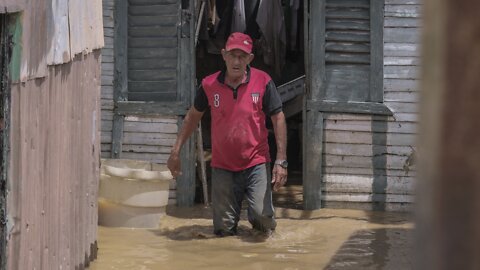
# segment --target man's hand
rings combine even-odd
[[[281,187],[286,184],[288,174],[287,169],[277,164],[275,164],[272,171],[272,184],[274,184],[273,189],[274,191],[278,191],[280,187]]]
[[[181,175],[181,161],[179,157],[180,150],[182,146],[198,126],[200,120],[204,113],[197,110],[192,106],[185,117],[183,124],[180,130],[175,143],[173,147],[169,158],[167,162],[167,166],[174,178]]]
[[[177,153],[172,152],[167,162],[167,166],[173,176],[173,177],[177,178],[176,177],[182,174],[181,169],[181,162],[179,156],[179,154]]]

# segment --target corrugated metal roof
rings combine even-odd
[[[22,46],[22,51],[20,73],[20,81],[24,81],[35,78],[44,77],[47,73],[47,66],[70,62],[79,53],[89,53],[96,49],[102,48],[104,44],[103,35],[102,1],[98,0],[82,1],[84,0],[70,0],[66,1],[56,0],[21,0],[25,2],[23,12],[21,13],[22,29],[22,42],[16,46]]]
[[[79,53],[87,53],[99,48],[103,47],[103,29],[102,6],[102,0],[93,0],[86,2],[83,0],[69,0],[69,11],[70,33],[71,54],[75,55]]]
[[[23,81],[34,78],[45,77],[47,73],[47,67],[46,56],[49,46],[47,43],[47,0],[26,0],[25,10],[21,13],[22,29],[22,34],[21,47],[22,45],[20,72],[20,80]]]
[[[52,1],[52,3],[49,16],[51,16],[51,20],[49,20],[49,37],[52,41],[52,45],[50,46],[50,50],[48,54],[47,61],[48,64],[59,64],[71,61],[70,45],[69,32],[69,22],[68,1]]]
[[[25,6],[25,0],[0,0],[0,13],[8,13],[17,12],[23,10]]]

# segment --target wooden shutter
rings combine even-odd
[[[369,92],[370,56],[370,15],[369,10],[370,6],[368,0],[351,0],[347,1],[327,0],[326,2],[325,45],[325,49],[326,95],[324,99],[338,101],[367,101]]]
[[[177,100],[177,81],[178,49],[179,47],[177,26],[180,19],[180,1],[176,0],[128,0],[128,88],[128,101],[173,101]]]
[[[311,48],[312,100],[320,100],[336,102],[383,102],[383,85],[383,1],[379,0],[321,0],[312,2],[310,22]]]

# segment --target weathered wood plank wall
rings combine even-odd
[[[12,86],[12,101],[10,190],[7,203],[9,216],[13,225],[8,244],[8,269],[83,269],[96,254],[97,200],[100,149],[98,116],[99,112],[100,50],[83,56],[79,54],[72,63],[49,67],[48,77],[32,80]]]
[[[145,160],[160,164],[166,164],[170,152],[172,147],[175,142],[178,130],[177,119],[176,117],[160,116],[155,117],[151,116],[125,116],[123,136],[122,158],[130,159]],[[170,187],[169,200],[169,204],[176,204],[176,184],[173,180]]]
[[[323,198],[325,207],[352,207],[368,209],[392,210],[410,210],[412,206],[416,171],[414,160],[418,115],[419,47],[421,0],[385,0],[384,50],[384,103],[394,112],[392,117],[342,114],[324,114],[323,191]]]
[[[127,114],[123,122],[124,124],[122,136],[122,150],[120,157],[126,159],[134,159],[150,161],[161,164],[165,164],[176,138],[178,120],[176,116],[163,116],[159,115],[153,116],[146,115],[142,116],[128,116]],[[101,103],[102,108],[101,135],[101,154],[102,158],[111,158],[112,140],[112,131],[114,115],[114,67],[115,61],[114,57],[115,15],[115,0],[103,0],[103,18],[104,24],[105,46],[102,50],[102,70]],[[169,204],[176,204],[176,187],[174,182],[170,188],[169,200]],[[169,1],[173,3],[176,1]]]

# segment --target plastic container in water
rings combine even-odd
[[[159,224],[161,216],[165,214],[165,208],[168,203],[169,189],[170,184],[173,180],[173,176],[165,165],[155,164],[146,161],[119,159],[104,159],[102,162],[99,193],[99,225],[113,227],[156,228]]]

